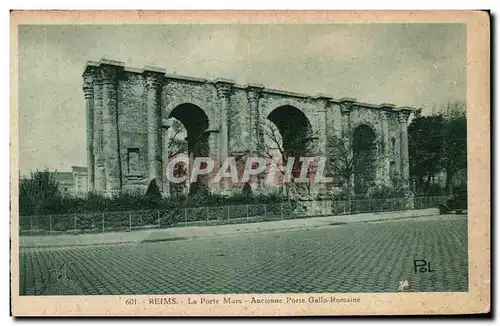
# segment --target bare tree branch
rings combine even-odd
[[[263,121],[261,130],[264,140],[258,143],[258,149],[260,154],[273,161],[279,169],[277,170],[283,177],[285,173],[285,168],[288,164],[290,159],[294,159],[292,170],[292,175],[291,182],[282,184],[287,196],[292,187],[299,192],[305,190],[310,195],[310,183],[295,182],[295,178],[300,175],[301,167],[300,157],[308,155],[310,144],[318,138],[308,131],[298,130],[289,130],[286,135],[282,135],[276,125],[268,120]]]

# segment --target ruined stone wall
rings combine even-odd
[[[340,105],[335,103],[330,103],[328,107],[327,108],[326,117],[327,121],[326,122],[327,126],[326,133],[327,137],[336,137],[340,138],[341,136],[342,129],[341,118]]]
[[[250,119],[250,109],[247,97],[247,93],[244,89],[234,88],[233,89],[230,102],[230,109],[228,113],[229,139],[229,148],[231,153],[240,153],[250,151],[251,143],[257,141],[250,138],[250,130],[251,126]]]
[[[366,125],[370,127],[374,131],[376,138],[377,146],[382,146],[382,128],[380,116],[379,112],[375,110],[361,107],[355,105],[350,115],[351,125],[351,135],[356,128],[362,125]]]
[[[196,80],[197,79],[182,81],[176,79],[172,79],[167,77],[162,88],[162,114],[163,118],[168,118],[172,110],[181,105],[187,103],[194,104],[202,109],[209,119],[209,129],[217,129],[220,120],[215,87],[213,83],[204,82],[202,79]]]
[[[323,95],[312,96],[268,89],[261,85],[236,85],[233,81],[221,79],[210,81],[198,78],[167,75],[163,70],[151,67],[143,69],[124,68],[123,63],[103,59],[98,62],[89,62],[84,73],[84,88],[86,111],[88,164],[91,190],[110,192],[123,190],[132,191],[144,191],[152,179],[163,182],[165,148],[163,143],[165,131],[169,127],[165,122],[176,107],[188,103],[198,106],[207,116],[210,125],[206,131],[210,156],[216,158],[237,153],[256,152],[256,144],[262,140],[258,132],[271,112],[281,106],[291,106],[303,113],[310,125],[312,134],[316,139],[307,152],[316,155],[326,154],[327,138],[334,135],[349,142],[355,129],[361,125],[368,125],[375,133],[376,155],[375,176],[376,183],[389,185],[404,176],[408,182],[407,123],[408,116],[414,109],[405,107],[397,108],[390,104],[375,105],[362,103],[347,98],[336,100]]]
[[[120,148],[120,160],[122,167],[122,186],[125,191],[145,190],[148,185],[148,164],[147,160],[148,156],[147,120],[145,82],[141,74],[128,72],[124,72],[118,83],[118,124]]]
[[[401,177],[400,172],[401,168],[400,153],[400,147],[401,143],[400,134],[400,130],[398,118],[398,113],[394,113],[389,115],[389,139],[390,143],[389,145],[390,151],[389,158],[390,170],[390,174],[392,174],[391,180],[394,182]]]
[[[322,131],[321,124],[326,122],[325,114],[322,116],[317,112],[318,108],[317,100],[305,96],[287,95],[287,93],[272,93],[264,91],[261,100],[259,107],[260,115],[260,120],[266,120],[270,113],[277,108],[283,106],[291,106],[301,111],[305,116],[310,124],[312,135],[323,139],[325,137],[321,137]],[[321,148],[322,144],[317,140],[315,142],[309,144],[308,152],[312,154],[318,154],[323,151]]]
[[[369,126],[373,131],[375,135],[375,148],[374,153],[371,153],[369,157],[375,156],[375,161],[371,167],[376,171],[365,171],[365,173],[369,174],[373,173],[375,177],[375,184],[382,184],[386,183],[386,170],[385,166],[386,162],[383,157],[383,134],[381,117],[379,111],[364,107],[354,106],[350,114],[351,124],[351,138],[357,128],[363,125]]]
[[[312,99],[305,97],[301,97],[286,95],[270,93],[264,90],[261,99],[259,107],[260,115],[261,119],[266,119],[273,110],[279,107],[287,105],[292,106],[298,109],[308,118],[314,130],[315,122],[315,112],[316,108],[314,103]]]

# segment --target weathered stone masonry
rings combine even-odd
[[[377,184],[392,185],[397,181],[408,187],[409,178],[407,122],[413,108],[405,107],[396,108],[393,104],[376,105],[358,102],[350,98],[336,99],[323,95],[313,96],[270,89],[260,85],[239,85],[230,80],[220,79],[212,81],[198,78],[169,75],[162,69],[148,67],[137,69],[125,67],[123,63],[104,59],[97,62],[88,62],[83,75],[83,88],[86,106],[88,186],[90,191],[109,193],[120,191],[144,191],[153,179],[167,197],[169,187],[164,170],[167,163],[168,151],[165,145],[166,133],[169,127],[167,119],[180,113],[185,119],[199,119],[201,113],[208,126],[201,132],[206,139],[210,156],[221,160],[230,155],[245,153],[255,154],[262,140],[262,121],[278,108],[298,112],[306,118],[317,138],[314,148],[317,155],[327,154],[327,140],[334,135],[351,145],[354,133],[362,126],[369,127],[373,134],[373,145],[376,151],[374,179]],[[230,185],[223,185],[221,191],[230,191]],[[202,122],[194,121],[194,125],[202,126]]]

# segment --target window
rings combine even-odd
[[[139,174],[139,149],[137,148],[128,148],[127,153],[127,173],[130,175],[135,175]]]

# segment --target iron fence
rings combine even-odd
[[[433,197],[395,198],[383,199],[368,199],[344,201],[333,201],[329,200],[317,201],[295,201],[267,204],[256,204],[225,206],[175,208],[164,210],[121,211],[94,213],[82,213],[36,216],[21,216],[19,220],[20,235],[44,235],[94,233],[99,233],[115,231],[130,231],[139,229],[210,225],[227,224],[267,221],[324,216],[379,212],[397,211],[415,209],[435,208],[449,198],[448,196],[435,196]]]

